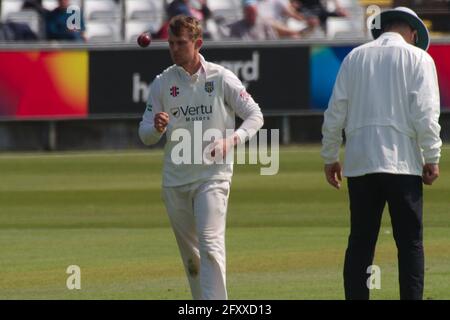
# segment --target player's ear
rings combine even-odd
[[[414,30],[413,35],[413,40],[414,44],[417,44],[418,40],[418,34],[417,30]]]
[[[203,39],[201,38],[199,38],[195,40],[195,49],[199,49],[201,48],[203,44]]]

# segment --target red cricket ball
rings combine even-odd
[[[151,35],[149,33],[145,32],[144,31],[137,39],[137,41],[140,47],[147,47],[151,42]]]

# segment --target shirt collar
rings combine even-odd
[[[404,42],[402,43],[407,43],[403,37],[403,36],[396,32],[384,32],[383,35],[382,33],[378,39],[384,39],[388,38],[393,40],[395,41]]]
[[[184,68],[180,66],[176,66],[177,69],[179,73],[189,81],[196,82],[202,74],[205,74],[206,76],[206,61],[202,55],[200,54],[199,53],[200,61],[201,65],[197,72],[192,75],[189,74]]]

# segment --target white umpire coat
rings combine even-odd
[[[441,142],[439,135],[440,129],[438,122],[440,112],[439,89],[434,61],[427,52],[407,43],[400,34],[393,32],[386,32],[377,39],[353,49],[344,60],[339,71],[328,107],[324,115],[322,147],[321,155],[327,165],[338,161],[343,129],[346,137],[345,158],[343,172],[344,176],[350,177],[379,172],[398,174],[422,175],[423,163],[439,163]]]

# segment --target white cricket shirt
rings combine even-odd
[[[324,115],[322,148],[321,155],[327,164],[338,161],[339,149],[342,142],[342,128],[346,136],[345,158],[343,172],[346,177],[359,176],[369,173],[383,172],[397,174],[422,175],[423,163],[439,163],[441,140],[439,136],[440,128],[438,121],[440,110],[439,91],[436,71],[433,59],[427,52],[407,43],[399,33],[386,32],[377,39],[354,49],[349,53],[342,63],[327,110]]]
[[[165,147],[163,178],[163,187],[179,186],[203,180],[231,180],[233,169],[233,164],[200,164],[198,160],[203,160],[195,156],[199,148],[204,149],[211,141],[203,141],[203,133],[209,129],[218,129],[225,139],[227,130],[234,132],[236,114],[245,121],[236,132],[242,143],[263,126],[263,116],[258,105],[248,93],[239,79],[229,70],[219,65],[208,62],[200,55],[201,67],[197,73],[192,76],[179,66],[173,65],[157,76],[150,86],[150,92],[146,109],[139,127],[139,135],[144,144],[149,145],[157,143],[162,135],[154,127],[154,115],[159,112],[167,112],[169,116],[169,124],[166,129],[167,141]],[[191,155],[189,163],[176,164],[173,160],[172,151],[180,149],[182,138],[172,141],[171,137],[175,137],[180,132],[189,133],[191,140]],[[198,130],[200,123],[202,131]]]

